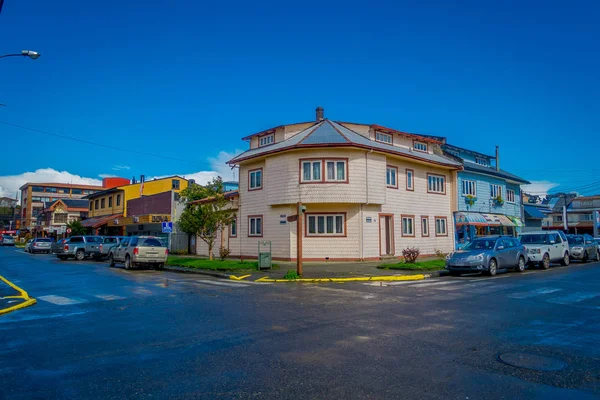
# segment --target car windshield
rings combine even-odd
[[[53,240],[46,238],[41,238],[36,240],[38,242],[50,242]]]
[[[164,247],[162,243],[162,242],[157,239],[153,238],[148,238],[144,240],[143,245],[144,246],[151,246],[160,247]]]
[[[468,244],[462,249],[467,250],[490,250],[494,248],[496,241],[496,239],[475,239]]]
[[[548,235],[546,234],[529,234],[525,235],[521,235],[520,238],[520,242],[523,244],[548,244]]]
[[[583,237],[579,236],[567,236],[569,244],[576,245],[582,245],[584,242]]]
[[[92,243],[102,243],[103,239],[100,237],[96,237],[90,236],[92,237],[86,237],[87,242]]]

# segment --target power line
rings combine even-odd
[[[117,150],[131,153],[146,156],[160,158],[169,160],[189,163],[200,164],[198,161],[194,161],[183,159],[173,157],[150,153],[141,152],[136,150],[128,149],[118,147],[94,142],[76,138],[70,136],[53,133],[37,129],[0,121],[0,125],[1,124],[29,131],[60,138],[95,146],[101,147],[113,150]]]

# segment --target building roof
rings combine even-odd
[[[116,214],[112,215],[108,215],[97,217],[91,218],[84,220],[81,221],[82,226],[88,228],[97,228],[105,224],[112,219],[116,219],[120,218],[124,215],[122,214]]]
[[[452,150],[455,150],[464,152],[472,154],[476,156],[479,156],[484,158],[495,159],[495,156],[486,155],[486,154],[472,150],[453,145],[451,144],[446,143],[442,146],[445,148],[448,148]]]
[[[530,184],[530,182],[522,178],[515,175],[504,170],[496,170],[496,168],[488,166],[484,166],[468,161],[464,161],[464,170],[466,171],[485,174],[511,180],[517,182],[521,184]]]
[[[235,164],[250,159],[287,150],[316,147],[345,147],[371,149],[445,166],[460,169],[461,163],[441,155],[417,152],[404,148],[374,141],[336,122],[326,119],[314,125],[283,141],[269,145],[251,149],[244,152],[230,160],[227,164]]]
[[[89,205],[89,201],[84,199],[61,199],[61,201],[65,204],[67,208],[83,208],[87,209]]]
[[[8,197],[0,197],[0,200],[7,200],[16,202],[19,200],[15,199]]]
[[[99,189],[103,189],[103,186],[91,185],[72,184],[62,183],[44,183],[28,182],[19,188],[19,190],[23,190],[29,186],[43,186],[54,187],[65,188],[86,189],[96,190]]]
[[[530,219],[544,219],[545,215],[539,208],[534,206],[524,205],[524,208],[525,216]]]
[[[203,204],[208,203],[215,199],[215,196],[211,196],[209,197],[193,201],[192,201],[188,204]],[[239,196],[239,192],[238,190],[234,190],[232,191],[224,192],[223,195],[225,199],[232,199]]]
[[[100,197],[107,194],[112,193],[119,191],[122,191],[121,187],[115,187],[109,189],[90,194],[82,197],[82,199],[88,200],[91,199],[98,197]]]

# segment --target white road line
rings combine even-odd
[[[428,282],[422,283],[418,283],[408,286],[411,287],[416,288],[434,286],[446,285],[459,283],[463,283],[463,281],[455,280],[452,281],[449,280],[445,281]]]
[[[495,284],[492,282],[478,282],[474,283],[469,283],[461,285],[439,287],[435,289],[442,290],[450,291],[455,290],[464,289],[468,290],[477,287],[481,287]]]
[[[547,300],[547,302],[557,304],[571,304],[594,298],[600,295],[598,293],[582,292],[576,292],[562,297],[554,298]]]
[[[378,281],[380,282],[367,282],[363,283],[364,285],[375,286],[391,286],[408,285],[413,284],[416,282],[414,281],[392,281],[388,282],[382,281]]]
[[[519,292],[511,294],[507,296],[508,298],[519,299],[525,299],[541,295],[548,294],[560,291],[563,289],[555,288],[541,288],[539,289],[538,289],[526,292]]]
[[[100,299],[107,300],[107,301],[120,300],[125,299],[125,297],[113,295],[99,294],[101,295],[94,295],[94,297],[96,297]]]
[[[38,299],[54,304],[59,305],[69,305],[85,303],[86,301],[87,300],[79,299],[74,299],[61,296],[53,295],[48,295],[44,296],[37,296],[37,300]]]
[[[248,286],[247,284],[228,282],[221,282],[206,280],[197,280],[193,282],[195,282],[207,284],[220,286],[235,287],[244,287]]]

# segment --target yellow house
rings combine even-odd
[[[170,176],[168,177],[150,180],[146,180],[142,177],[139,182],[129,184],[116,187],[86,196],[85,198],[89,200],[89,218],[81,223],[86,227],[93,229],[94,233],[105,235],[122,235],[124,232],[122,224],[113,222],[119,220],[119,218],[127,217],[127,201],[143,197],[171,191],[178,193],[188,187],[188,180],[179,176]],[[112,222],[110,227],[106,227],[109,221]]]

